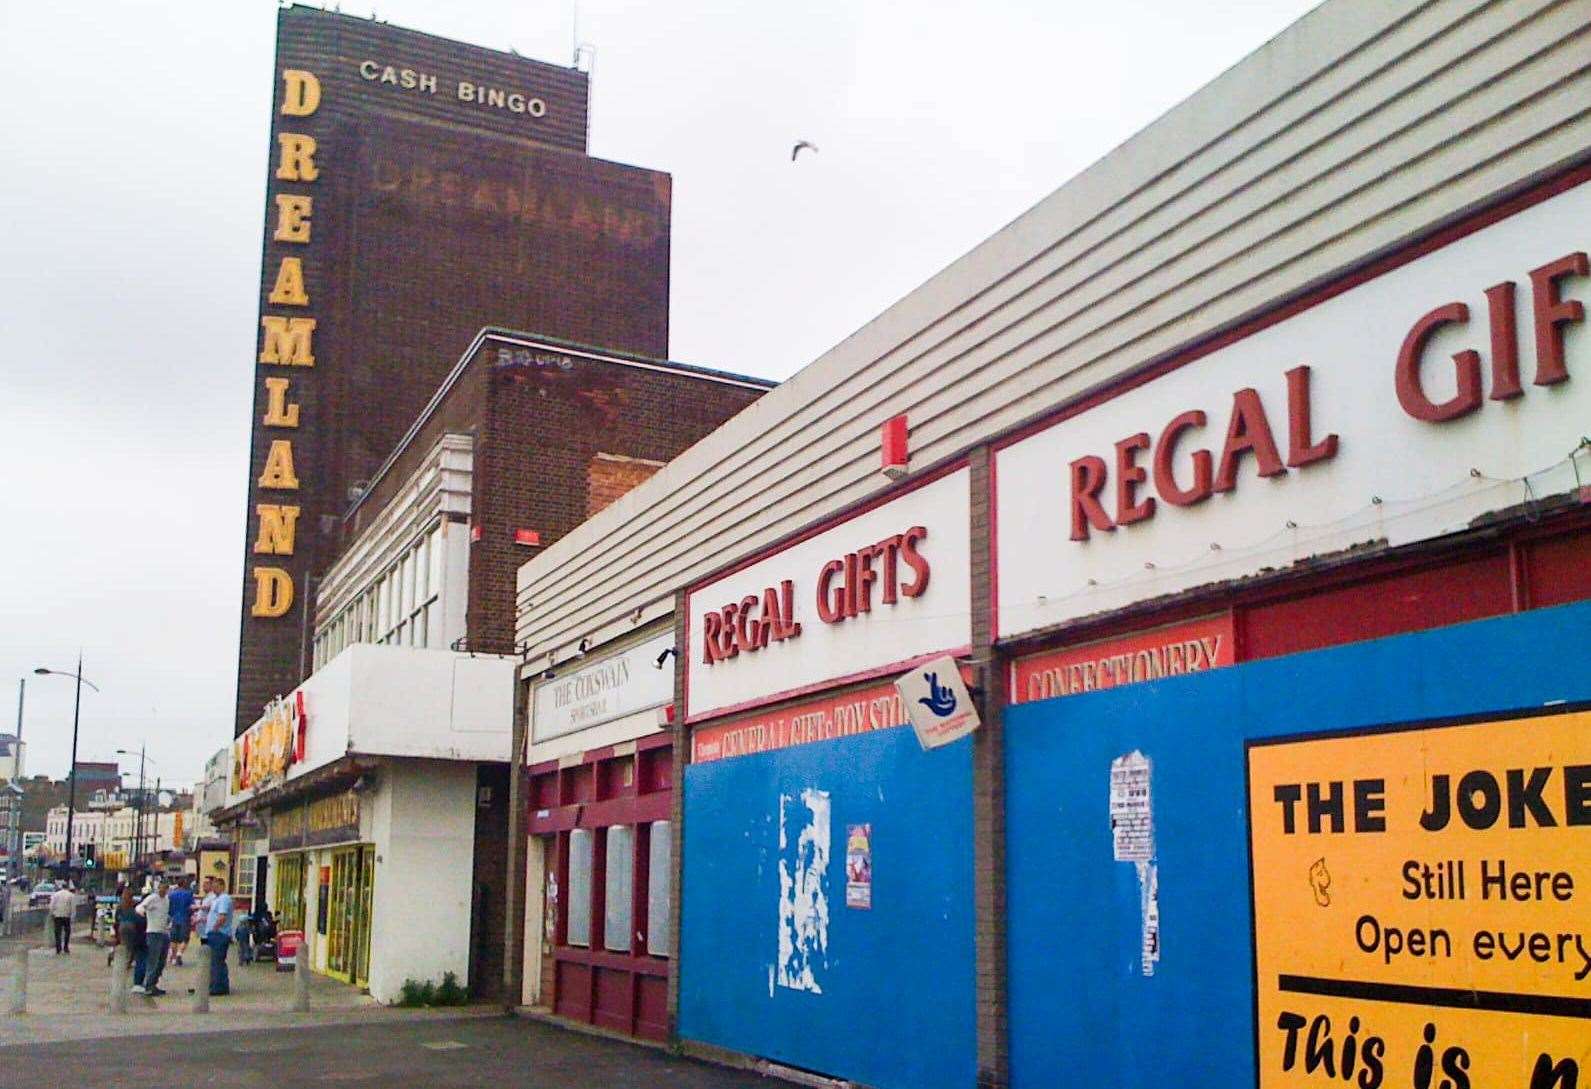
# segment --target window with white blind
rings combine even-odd
[[[672,828],[669,820],[651,822],[649,835],[647,926],[647,952],[652,955],[666,957],[671,955],[670,940],[670,903],[672,868]]]
[[[606,829],[606,857],[604,913],[604,947],[610,951],[628,953],[632,946],[633,900],[633,878],[635,829],[628,825],[615,825]]]
[[[590,924],[591,919],[594,842],[592,830],[575,828],[569,833],[568,890],[566,925],[566,941],[568,945],[589,947],[591,943]]]

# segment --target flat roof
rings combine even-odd
[[[348,504],[342,520],[348,522],[409,446],[414,441],[460,379],[479,350],[489,341],[496,340],[522,347],[539,347],[604,363],[673,372],[685,377],[764,390],[772,389],[779,384],[774,380],[643,355],[500,326],[485,326],[477,333],[431,398],[372,477],[358,498]]]

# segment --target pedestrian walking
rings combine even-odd
[[[157,997],[168,993],[158,985],[165,967],[170,940],[170,909],[168,883],[160,878],[152,892],[139,903],[135,911],[145,919],[144,955],[135,967],[132,992]]]
[[[178,878],[177,887],[170,891],[167,898],[170,920],[170,946],[171,962],[175,965],[182,965],[193,922],[194,895],[190,885],[191,879],[187,874]]]
[[[211,894],[207,899],[209,905],[205,918],[203,939],[211,950],[211,977],[209,983],[209,995],[214,996],[224,996],[230,993],[230,982],[226,958],[234,927],[233,902],[219,878],[207,878]]]
[[[126,964],[130,967],[143,945],[143,920],[137,911],[137,905],[131,885],[123,885],[120,889],[113,919],[112,940],[107,965],[113,962],[118,948],[125,947],[127,954]]]
[[[76,903],[76,896],[69,883],[65,883],[49,898],[49,911],[52,921],[55,950],[55,955],[69,955],[71,930]]]

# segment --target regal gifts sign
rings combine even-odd
[[[1573,459],[1591,416],[1591,332],[1585,325],[1585,303],[1591,299],[1591,183],[1583,183],[1232,339],[1199,349],[1160,375],[1006,443],[995,455],[998,636],[1009,638],[1147,600],[1373,544],[1396,546],[1470,528],[1484,516],[1574,492],[1587,472],[1586,456]]]
[[[962,466],[779,547],[765,555],[692,587],[688,594],[687,707],[690,721],[772,702],[827,686],[878,675],[935,653],[956,651],[970,644],[969,471]]]

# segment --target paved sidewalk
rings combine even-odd
[[[310,978],[310,1013],[289,1013],[293,987],[292,973],[276,971],[273,964],[237,965],[235,946],[229,954],[232,993],[212,1000],[209,1014],[193,1014],[189,989],[197,983],[195,944],[184,966],[168,965],[160,984],[169,993],[159,999],[129,993],[127,1015],[109,1013],[110,970],[107,965],[108,948],[89,943],[86,930],[73,935],[71,955],[57,956],[51,948],[39,946],[29,950],[28,1013],[19,1017],[0,1017],[0,1047],[108,1037],[207,1032],[459,1016],[460,1010],[419,1011],[384,1007],[354,988],[314,973]],[[13,986],[16,949],[27,941],[10,940],[0,944],[0,1000],[9,1000]],[[489,1007],[476,1014],[499,1014],[501,1008]]]
[[[502,1015],[461,1020],[456,1015],[430,1020],[406,1020],[328,1028],[277,1029],[248,1033],[198,1034],[176,1040],[152,1039],[89,1041],[0,1049],[0,1089],[35,1089],[68,1086],[100,1089],[310,1089],[351,1085],[398,1089],[479,1089],[483,1086],[522,1089],[791,1089],[791,1083],[675,1057],[659,1051]]]

